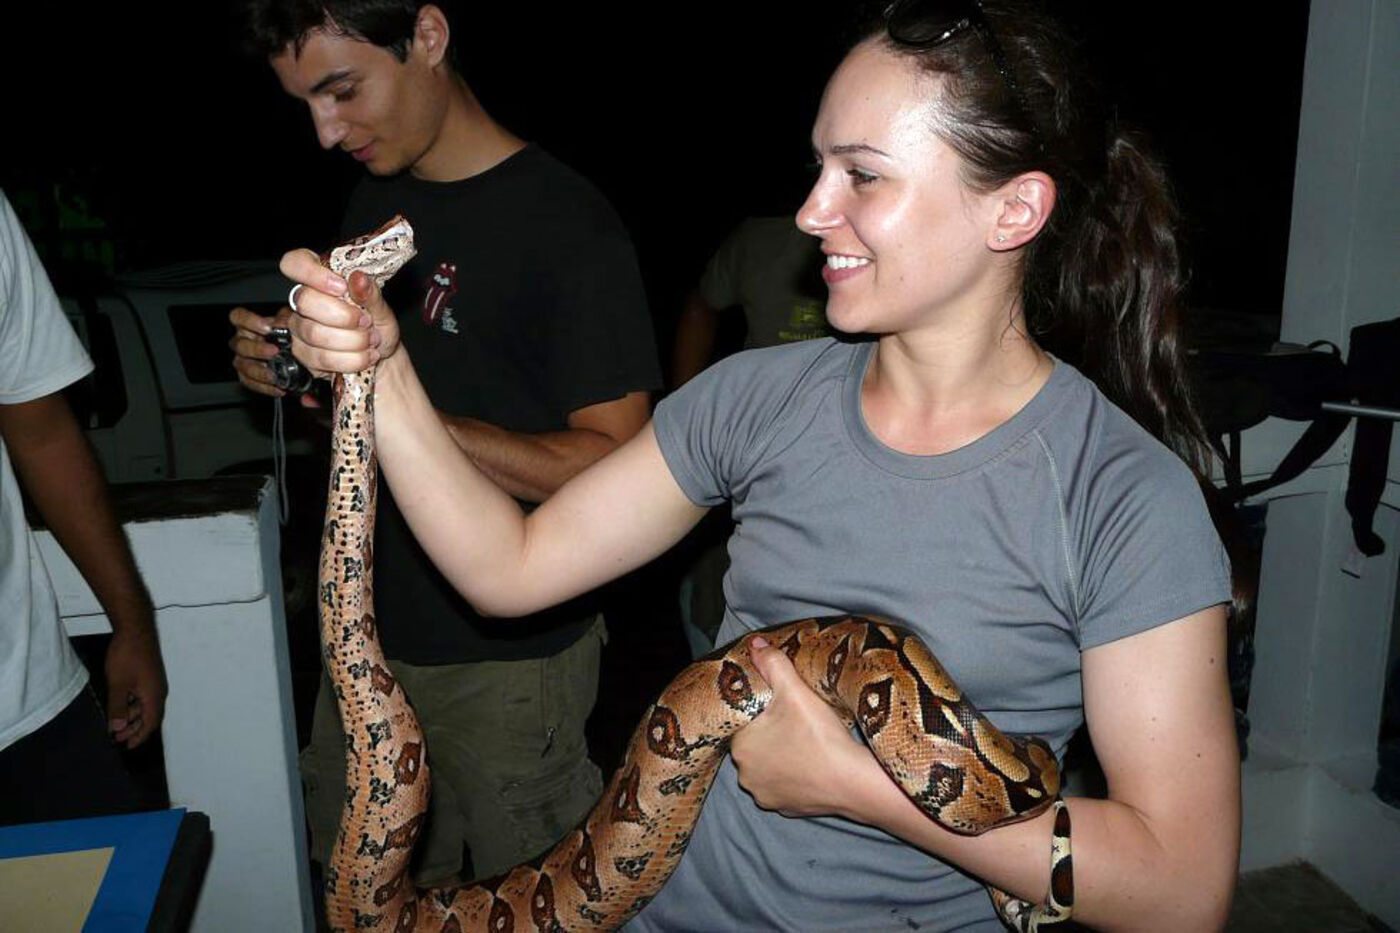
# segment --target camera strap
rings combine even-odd
[[[278,396],[274,400],[273,433],[273,454],[274,478],[277,489],[279,502],[279,522],[283,527],[289,523],[290,509],[286,473],[286,444],[284,430],[284,421],[283,398]]]

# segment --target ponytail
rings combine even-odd
[[[979,6],[1005,55],[999,62],[975,30],[965,30],[933,45],[909,44],[891,37],[882,19],[864,32],[940,79],[943,97],[935,130],[963,159],[965,181],[976,190],[993,191],[1025,171],[1045,171],[1056,183],[1057,203],[1046,226],[1024,250],[1022,303],[1030,332],[1048,350],[1081,370],[1115,403],[1208,480],[1211,446],[1191,400],[1182,344],[1180,300],[1185,283],[1177,233],[1178,213],[1163,167],[1150,155],[1140,134],[1119,129],[1106,112],[1094,81],[1084,70],[1072,37],[1037,4],[1019,0],[981,0]]]
[[[1049,235],[1035,245],[1027,258],[1027,316],[1033,331],[1046,348],[1080,368],[1113,401],[1202,475],[1209,470],[1210,456],[1206,432],[1192,403],[1181,332],[1181,297],[1185,284],[1177,233],[1179,214],[1162,165],[1149,154],[1139,133],[1110,130],[1102,178],[1070,199],[1059,223],[1046,230]]]
[[[979,0],[979,6],[1005,55],[998,62],[976,30],[967,29],[933,45],[903,43],[891,36],[883,19],[869,24],[863,34],[941,78],[942,98],[936,131],[964,160],[964,179],[975,191],[993,191],[1024,172],[1042,170],[1055,181],[1057,200],[1047,224],[1023,250],[1022,306],[1030,332],[1044,348],[1084,372],[1106,396],[1192,467],[1237,568],[1245,566],[1236,515],[1223,504],[1210,479],[1212,445],[1192,402],[1182,335],[1181,302],[1185,281],[1178,234],[1179,215],[1162,165],[1149,153],[1142,135],[1118,128],[1106,112],[1096,86],[1077,57],[1074,39],[1036,3],[1025,0]],[[1238,579],[1235,606],[1237,617],[1247,604]]]

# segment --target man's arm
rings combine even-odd
[[[145,741],[161,723],[166,693],[166,681],[158,647],[150,598],[138,573],[127,541],[114,516],[105,480],[88,443],[61,394],[55,393],[24,403],[0,405],[0,432],[19,478],[43,520],[83,576],[105,610],[114,633],[106,658],[109,726],[116,740],[133,748]]]
[[[671,363],[670,384],[671,389],[679,388],[709,365],[713,356],[718,329],[718,310],[709,304],[698,289],[693,289],[686,297],[682,311],[677,323]]]
[[[632,392],[622,397],[577,409],[567,416],[567,430],[534,434],[510,431],[477,419],[438,412],[456,443],[482,471],[516,499],[540,503],[573,476],[635,435],[646,422],[650,411],[647,392]],[[290,308],[273,320],[239,307],[229,314],[237,333],[228,344],[234,352],[234,367],[243,386],[262,394],[280,396],[286,393],[274,386],[265,361],[275,354],[275,348],[264,339],[269,327],[290,321]],[[303,396],[303,404],[315,404],[309,396]]]
[[[568,429],[556,432],[530,433],[513,432],[473,418],[439,414],[456,444],[468,455],[473,464],[513,497],[528,502],[542,502],[578,473],[634,436],[646,423],[649,413],[649,398],[647,392],[632,392],[618,399],[587,406],[571,412],[567,417]]]

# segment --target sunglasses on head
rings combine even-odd
[[[947,42],[970,29],[978,34],[1011,96],[1026,127],[1039,139],[1039,133],[1027,100],[1007,63],[1004,51],[984,13],[979,0],[895,0],[884,9],[883,17],[889,37],[896,45],[920,51],[934,48]]]

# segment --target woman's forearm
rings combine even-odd
[[[450,583],[484,615],[521,616],[556,604],[624,574],[665,551],[693,527],[706,510],[692,504],[679,488],[664,461],[650,426],[578,475],[526,517],[518,503],[475,466],[449,433],[420,384],[405,351],[401,350],[381,365],[376,394],[376,433],[380,461],[396,501],[423,547]]]
[[[1228,914],[1233,881],[1233,854],[1217,857],[1213,851],[1165,845],[1142,815],[1127,805],[1110,800],[1071,798],[1073,873],[1075,889],[1074,920],[1094,929],[1143,931],[1220,930]],[[994,886],[1032,903],[1045,903],[1048,893],[1053,817],[1049,810],[1034,818],[974,836],[961,836],[943,829],[920,811],[887,777],[869,791],[865,805],[875,809],[866,814],[874,825],[954,864]]]
[[[1084,652],[1085,715],[1111,798],[1070,800],[1076,919],[1096,928],[1135,930],[1213,930],[1225,923],[1236,875],[1240,838],[1240,792],[1239,761],[1225,666],[1224,610],[1216,606]],[[956,864],[1022,899],[1042,901],[1048,881],[1051,822],[1048,815],[988,832],[979,837],[960,837],[941,829],[912,805],[892,782],[867,780],[852,817],[878,826]]]
[[[402,349],[379,365],[375,396],[376,446],[381,469],[394,494],[394,499],[421,545],[447,579],[480,610],[488,612],[502,598],[494,589],[513,580],[523,556],[525,517],[519,504],[474,466],[449,433],[421,385],[406,350]]]

